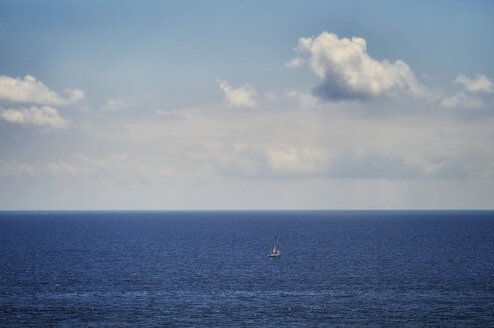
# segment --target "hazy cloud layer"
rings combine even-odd
[[[119,143],[131,144],[139,141],[140,152],[149,148],[151,153],[159,148],[159,155],[148,155],[156,160],[160,155],[170,170],[184,176],[189,172],[210,177],[212,173],[225,177],[252,178],[272,180],[282,180],[323,177],[342,179],[391,179],[396,180],[462,178],[491,172],[488,158],[494,159],[494,151],[489,151],[489,140],[493,137],[494,131],[488,124],[476,126],[472,123],[462,123],[451,119],[426,117],[411,119],[406,117],[384,118],[377,120],[351,117],[345,114],[345,106],[341,104],[342,110],[326,114],[328,110],[314,111],[304,108],[291,111],[251,111],[237,112],[233,115],[227,111],[221,112],[214,108],[190,111],[187,117],[171,119],[164,117],[154,122],[144,121],[126,122],[119,136]],[[104,134],[98,138],[107,139],[117,137]],[[471,163],[478,163],[478,168]]]
[[[15,103],[28,103],[48,105],[67,105],[72,104],[81,100],[84,98],[84,93],[82,90],[74,89],[66,89],[65,92],[68,96],[64,98],[60,96],[55,92],[46,87],[41,81],[37,81],[33,76],[27,75],[23,78],[12,78],[4,75],[0,77],[0,101],[5,101]]]
[[[61,117],[56,109],[48,106],[38,107],[33,106],[33,107],[28,108],[10,109],[0,110],[0,118],[8,122],[23,125],[31,125],[49,127],[59,129],[66,128],[70,125],[69,121]]]
[[[323,99],[331,100],[352,99],[365,99],[387,95],[396,90],[404,91],[414,94],[419,93],[422,87],[417,82],[412,72],[406,63],[400,60],[391,63],[386,60],[379,61],[372,58],[366,53],[366,42],[363,38],[355,37],[351,39],[345,38],[339,38],[336,34],[324,32],[316,37],[300,38],[296,50],[298,56],[288,63],[288,66],[308,65],[312,71],[318,75],[322,80],[319,85],[314,88],[314,94]]]
[[[239,88],[233,88],[228,82],[221,80],[216,80],[219,86],[225,97],[225,101],[229,106],[238,107],[252,107],[250,108],[256,107],[256,97],[257,95],[254,89],[250,85],[245,85]]]
[[[110,117],[121,129],[109,129],[106,122],[95,123],[87,132],[98,147],[81,152],[65,149],[65,154],[57,154],[57,160],[48,157],[25,165],[9,162],[0,163],[1,176],[9,179],[22,175],[30,176],[25,183],[42,184],[47,191],[40,206],[52,206],[56,204],[63,208],[82,197],[92,207],[146,208],[245,208],[251,201],[254,208],[307,208],[307,203],[316,208],[359,208],[371,206],[395,208],[408,203],[412,190],[414,199],[421,199],[424,188],[447,191],[440,204],[463,195],[464,188],[456,187],[465,184],[469,186],[481,184],[485,191],[492,190],[494,153],[490,144],[494,134],[492,119],[482,123],[462,122],[453,118],[407,117],[391,117],[376,119],[356,117],[346,110],[347,103],[323,103],[318,106],[332,107],[332,111],[301,107],[290,111],[229,111],[222,106],[186,110],[189,115],[172,118],[156,115],[153,119],[147,118]],[[55,196],[61,188],[65,191],[63,204]],[[244,199],[246,192],[256,197]],[[55,191],[50,199],[50,187]]]

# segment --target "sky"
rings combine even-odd
[[[494,209],[494,5],[493,1],[185,1],[1,0],[0,5],[0,210],[267,210],[322,209]]]

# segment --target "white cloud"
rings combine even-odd
[[[474,78],[469,78],[462,74],[457,77],[457,79],[453,82],[463,84],[466,90],[472,92],[479,92],[494,93],[494,84],[484,75],[480,74],[476,74]]]
[[[480,99],[470,96],[466,95],[462,92],[459,92],[459,93],[449,98],[445,98],[441,100],[440,105],[440,106],[450,108],[456,107],[469,108],[473,109],[482,107],[484,104]]]
[[[26,164],[20,163],[14,160],[7,161],[1,160],[0,161],[0,177],[8,177],[12,176],[17,177],[25,175],[33,175],[35,170],[33,166]]]
[[[440,106],[450,108],[454,108],[454,107],[475,109],[485,106],[485,95],[482,100],[481,97],[478,93],[494,93],[494,84],[485,76],[477,73],[474,78],[469,78],[461,74],[452,82],[464,85],[463,86],[463,90],[458,92],[457,94],[451,97],[442,99],[439,104]]]
[[[129,107],[132,105],[120,99],[108,99],[106,103],[101,109],[104,111],[111,112],[116,112]]]
[[[398,60],[392,63],[386,60],[378,61],[370,57],[366,52],[366,42],[363,38],[355,37],[351,39],[345,38],[339,38],[336,34],[324,32],[316,37],[300,38],[296,51],[298,56],[286,65],[290,67],[306,64],[322,79],[321,83],[315,88],[314,93],[323,99],[363,99],[382,96],[396,90],[406,91],[415,94],[422,92],[422,86],[418,83],[409,67],[405,62]]]
[[[29,108],[12,109],[8,109],[0,111],[0,118],[12,123],[23,125],[33,125],[49,127],[60,129],[68,127],[70,123],[66,120],[61,117],[56,109],[48,106],[38,107],[33,106]]]
[[[238,107],[249,107],[253,108],[256,107],[256,99],[257,95],[254,89],[250,85],[245,85],[241,87],[236,89],[231,86],[228,82],[221,80],[216,80],[221,90],[224,94],[226,102],[229,106]]]
[[[279,147],[267,150],[268,163],[275,174],[284,174],[288,173],[293,174],[317,174],[323,172],[327,169],[328,160],[329,156],[326,150],[313,148],[290,146],[283,147]]]
[[[4,75],[0,77],[0,101],[5,101],[15,103],[28,103],[48,105],[67,105],[72,104],[81,100],[84,98],[84,93],[82,90],[74,89],[66,89],[65,92],[68,96],[64,98],[60,96],[55,92],[46,87],[41,81],[37,81],[33,76],[27,75],[23,78],[12,78]]]

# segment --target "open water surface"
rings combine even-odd
[[[0,212],[0,327],[339,327],[494,327],[494,212],[484,211],[433,212],[387,211],[334,212],[330,211],[297,211],[293,212]],[[272,249],[275,234],[279,238],[282,258],[265,258]]]

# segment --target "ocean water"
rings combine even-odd
[[[375,327],[494,327],[494,212],[485,211],[429,212],[393,211],[317,211],[269,212],[0,212],[0,327]],[[279,239],[282,258],[265,258],[272,249],[275,234]]]

